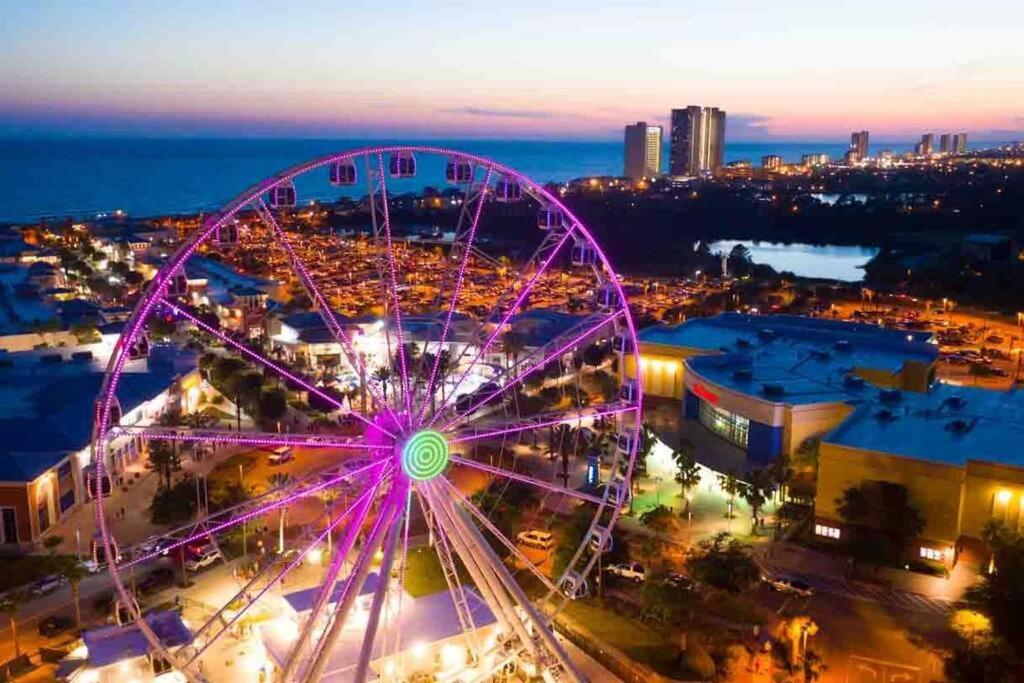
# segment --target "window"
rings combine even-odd
[[[152,659],[152,665],[154,676],[159,676],[172,670],[171,663],[166,659],[155,654],[151,655]]]
[[[944,561],[944,555],[943,551],[921,546],[919,552],[921,558],[940,562]]]
[[[18,528],[16,511],[12,508],[2,508],[0,511],[0,530],[2,530],[2,542],[6,544],[13,544],[18,543]]]
[[[815,526],[815,533],[816,535],[834,539],[839,539],[841,535],[840,528],[817,524]]]
[[[707,401],[701,399],[698,417],[699,422],[713,432],[744,449],[748,447],[749,420],[743,417],[718,408]]]

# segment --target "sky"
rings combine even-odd
[[[1024,3],[1017,0],[917,0],[801,1],[727,0],[627,2],[578,1],[458,2],[295,0],[290,2],[161,0],[114,1],[0,0],[0,135],[288,136],[333,137],[617,139],[625,123],[640,120],[666,125],[670,108],[696,104],[726,109],[728,138],[737,141],[842,139],[855,129],[870,129],[873,140],[902,139],[928,131],[968,131],[973,140],[1024,139]]]

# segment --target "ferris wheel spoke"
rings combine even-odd
[[[202,647],[187,661],[186,668],[199,659],[209,647],[231,628],[251,607],[259,602],[271,589],[282,581],[287,574],[299,566],[314,548],[323,542],[332,532],[358,510],[365,511],[377,490],[379,484],[369,488],[348,507],[338,515],[333,514],[334,508],[340,506],[341,499],[326,507],[324,512],[304,528],[302,536],[308,538],[330,510],[332,517],[326,528],[305,545],[293,559],[283,567],[252,597],[248,597],[251,591],[274,565],[268,564],[257,572],[255,576],[245,583],[233,597],[228,601],[198,629],[193,632],[193,639],[196,640],[221,618],[231,605],[242,602],[242,606],[222,627],[217,633],[207,639]]]
[[[400,301],[398,289],[396,258],[392,236],[390,213],[382,153],[378,154],[377,159],[383,220],[383,227],[391,287],[390,291],[391,315],[394,319],[396,324],[400,376],[406,415],[411,419],[412,410],[408,371]],[[392,363],[390,357],[387,362]]]
[[[298,488],[293,484],[276,488],[257,498],[255,506],[250,501],[206,517],[169,533],[162,538],[175,539],[169,545],[122,564],[119,568],[126,568],[164,555],[196,541],[227,530],[292,504],[296,501],[313,495],[375,470],[380,470],[379,477],[382,481],[390,470],[385,468],[383,462],[377,461],[344,473],[330,476],[320,476],[320,483]],[[184,538],[178,539],[176,535],[187,529],[194,529],[198,526],[202,527],[201,531],[191,534]],[[210,523],[221,518],[226,518],[211,526]]]
[[[381,451],[390,450],[386,444],[371,444],[360,439],[346,438],[329,435],[308,434],[299,432],[285,433],[254,431],[241,431],[180,427],[146,426],[120,426],[107,431],[111,438],[124,435],[136,435],[151,440],[161,440],[188,443],[210,443],[241,446],[268,447],[281,446]]]
[[[463,285],[466,271],[486,196],[486,192],[491,176],[492,170],[488,168],[481,188],[479,197],[468,232],[465,238],[466,242],[461,255],[453,293],[448,308],[424,395],[419,411],[416,416],[415,424],[421,424],[423,414],[433,395],[435,381],[450,328],[453,315],[455,311]],[[459,237],[457,233],[456,238],[457,244]]]
[[[253,204],[254,210],[261,220],[269,226],[278,242],[284,250],[293,269],[298,275],[303,287],[324,323],[336,341],[340,342],[347,361],[352,369],[357,371],[360,377],[366,377],[365,362],[361,354],[357,353],[352,340],[338,321],[329,302],[322,293],[272,213],[260,196]],[[397,426],[402,426],[388,404],[371,383],[370,390],[375,401],[390,416]],[[351,412],[358,415],[356,411]]]
[[[527,475],[484,463],[460,456],[453,455],[449,457],[452,463],[494,475],[511,479],[550,492],[569,496],[582,501],[598,505],[603,505],[607,502],[606,497],[592,495]]]
[[[537,430],[591,419],[595,420],[619,415],[637,410],[636,405],[621,403],[611,403],[592,408],[581,408],[572,410],[548,412],[503,422],[489,422],[469,427],[458,428],[449,433],[449,443],[453,445],[468,442],[498,438],[527,431]]]
[[[250,360],[257,363],[299,386],[322,399],[339,410],[344,410],[344,405],[337,398],[323,391],[297,375],[209,325],[182,307],[170,301],[163,299],[160,304],[179,316],[189,321],[201,330],[214,337]],[[348,413],[366,426],[393,436],[389,431],[354,410]]]
[[[464,411],[466,415],[470,415],[487,403],[507,390],[514,387],[536,371],[541,370],[551,361],[557,359],[583,341],[591,336],[623,314],[621,309],[602,317],[598,322],[559,346],[525,370],[508,379],[498,388],[482,399],[473,403],[471,407]],[[445,425],[441,431],[446,431],[452,428],[462,417],[456,416]]]
[[[430,424],[432,425],[437,418],[452,401],[462,383],[483,356],[484,357],[516,311],[526,299],[541,277],[547,270],[571,235],[573,231],[568,229],[550,252],[513,303],[504,314],[502,319],[479,350],[474,358],[462,373],[451,390],[448,398],[432,416]]]
[[[556,587],[547,576],[537,568],[535,564],[526,557],[519,548],[504,535],[477,506],[464,496],[447,480],[441,480],[441,487],[446,489],[451,497],[466,510],[494,537],[509,550],[511,554],[539,580],[549,590],[556,591]]]

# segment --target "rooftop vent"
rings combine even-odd
[[[779,397],[785,395],[785,388],[780,384],[770,383],[762,385],[762,393],[767,397]]]
[[[954,419],[945,426],[946,430],[958,434],[965,434],[969,432],[973,429],[975,422],[973,421],[968,421],[960,419]]]
[[[845,387],[853,389],[859,389],[865,387],[865,380],[861,377],[849,374],[845,374],[843,382]]]
[[[745,367],[743,368],[738,368],[733,371],[733,378],[741,380],[749,380],[753,378],[753,372],[751,368]]]
[[[93,355],[92,351],[88,350],[82,351],[76,351],[71,354],[71,359],[76,362],[83,362],[92,360],[94,356]]]
[[[758,331],[757,336],[764,340],[770,340],[774,339],[776,335],[774,330],[765,328]]]
[[[736,338],[736,346],[740,348],[751,348],[751,343],[749,339],[743,338]]]
[[[811,357],[822,361],[826,361],[831,359],[831,354],[827,351],[820,349],[811,349],[810,352]]]
[[[967,403],[966,399],[962,396],[954,395],[946,398],[943,402],[943,404],[953,410],[959,410],[965,407]]]
[[[884,389],[880,391],[879,396],[880,400],[885,403],[897,403],[901,401],[902,393],[899,389]]]
[[[881,422],[892,422],[898,419],[898,418],[894,413],[887,409],[882,409],[874,414],[875,419]]]
[[[852,347],[851,343],[847,340],[837,340],[834,345],[835,350],[843,352],[848,352],[852,351]]]

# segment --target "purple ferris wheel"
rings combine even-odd
[[[588,575],[612,544],[611,531],[627,500],[641,429],[642,389],[634,379],[618,380],[628,361],[639,367],[635,331],[622,285],[602,249],[578,218],[550,191],[512,169],[473,154],[433,147],[384,146],[351,150],[298,165],[254,185],[204,221],[156,274],[129,319],[112,356],[96,406],[90,491],[98,498],[95,553],[106,561],[116,589],[118,619],[134,622],[162,664],[190,680],[431,680],[490,680],[518,669],[554,680],[585,680],[550,625],[565,603],[588,594]],[[204,349],[201,365],[232,364],[290,399],[268,422],[260,399],[247,402],[204,371],[189,397],[171,392],[160,415],[125,416],[118,398],[125,376],[164,353],[184,353]],[[196,490],[188,522],[155,534],[138,531],[140,510],[125,514],[110,489],[126,473],[118,446],[128,440],[190,462]],[[269,264],[280,308],[249,326],[218,310],[217,296],[194,286],[193,273],[230,282],[243,256]],[[297,187],[325,180],[343,192],[362,192],[369,231],[360,236],[334,237],[301,202]],[[139,593],[136,576],[161,564],[172,566],[189,586],[178,593],[188,637],[171,638]],[[459,217],[445,230],[426,233],[402,221],[441,206]],[[234,500],[211,500],[208,488],[228,462],[243,494]],[[435,575],[441,588],[425,597],[410,588]],[[413,185],[450,186],[445,192],[407,194]],[[266,302],[235,285],[232,293]]]

